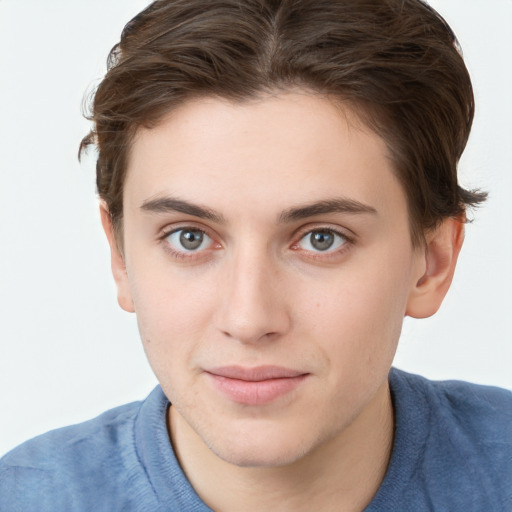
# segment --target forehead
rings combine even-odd
[[[362,124],[353,108],[337,104],[325,97],[304,92],[294,92],[265,97],[242,103],[234,103],[218,98],[203,98],[187,102],[171,112],[154,128],[140,130],[134,140],[129,161],[125,186],[125,206],[139,207],[146,199],[170,194],[217,208],[268,212],[285,208],[288,203],[298,203],[324,199],[330,196],[341,196],[367,203],[377,209],[387,208],[391,191],[402,204],[405,199],[394,173],[385,142]]]

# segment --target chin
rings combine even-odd
[[[257,433],[253,431],[238,433],[228,436],[219,436],[214,439],[205,439],[206,444],[215,455],[226,462],[241,467],[258,467],[265,468],[289,466],[300,460],[315,449],[317,443],[304,439],[297,433],[293,434],[284,430],[278,431],[279,427],[274,427],[271,432],[267,432],[263,429]]]
[[[298,449],[276,452],[273,448],[267,446],[265,447],[242,447],[244,448],[231,447],[226,450],[220,450],[215,447],[211,447],[212,452],[227,463],[240,467],[255,468],[273,468],[289,466],[302,459],[305,455],[307,451]]]

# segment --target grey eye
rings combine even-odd
[[[332,230],[316,230],[308,233],[303,237],[299,243],[299,246],[303,249],[315,252],[330,252],[344,245],[348,240],[342,235]]]
[[[185,228],[176,231],[172,233],[167,237],[167,241],[173,249],[179,252],[195,252],[207,248],[212,242],[211,238],[201,230]]]
[[[203,241],[204,237],[204,233],[200,231],[182,230],[180,233],[180,243],[183,247],[188,250],[194,250],[198,249],[201,245]]]
[[[320,251],[324,251],[332,247],[334,242],[334,238],[333,233],[328,232],[324,231],[314,232],[310,234],[310,240],[311,246]]]

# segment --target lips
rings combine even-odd
[[[253,368],[236,366],[226,366],[207,369],[206,373],[216,390],[230,400],[240,404],[251,405],[262,405],[270,403],[285,395],[287,395],[297,388],[307,377],[307,373],[279,366],[262,366]]]

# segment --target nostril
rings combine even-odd
[[[278,337],[279,333],[275,331],[267,332],[252,331],[239,329],[240,330],[232,330],[232,332],[225,330],[221,331],[224,336],[244,343],[252,343],[264,341],[269,341],[273,340]]]

